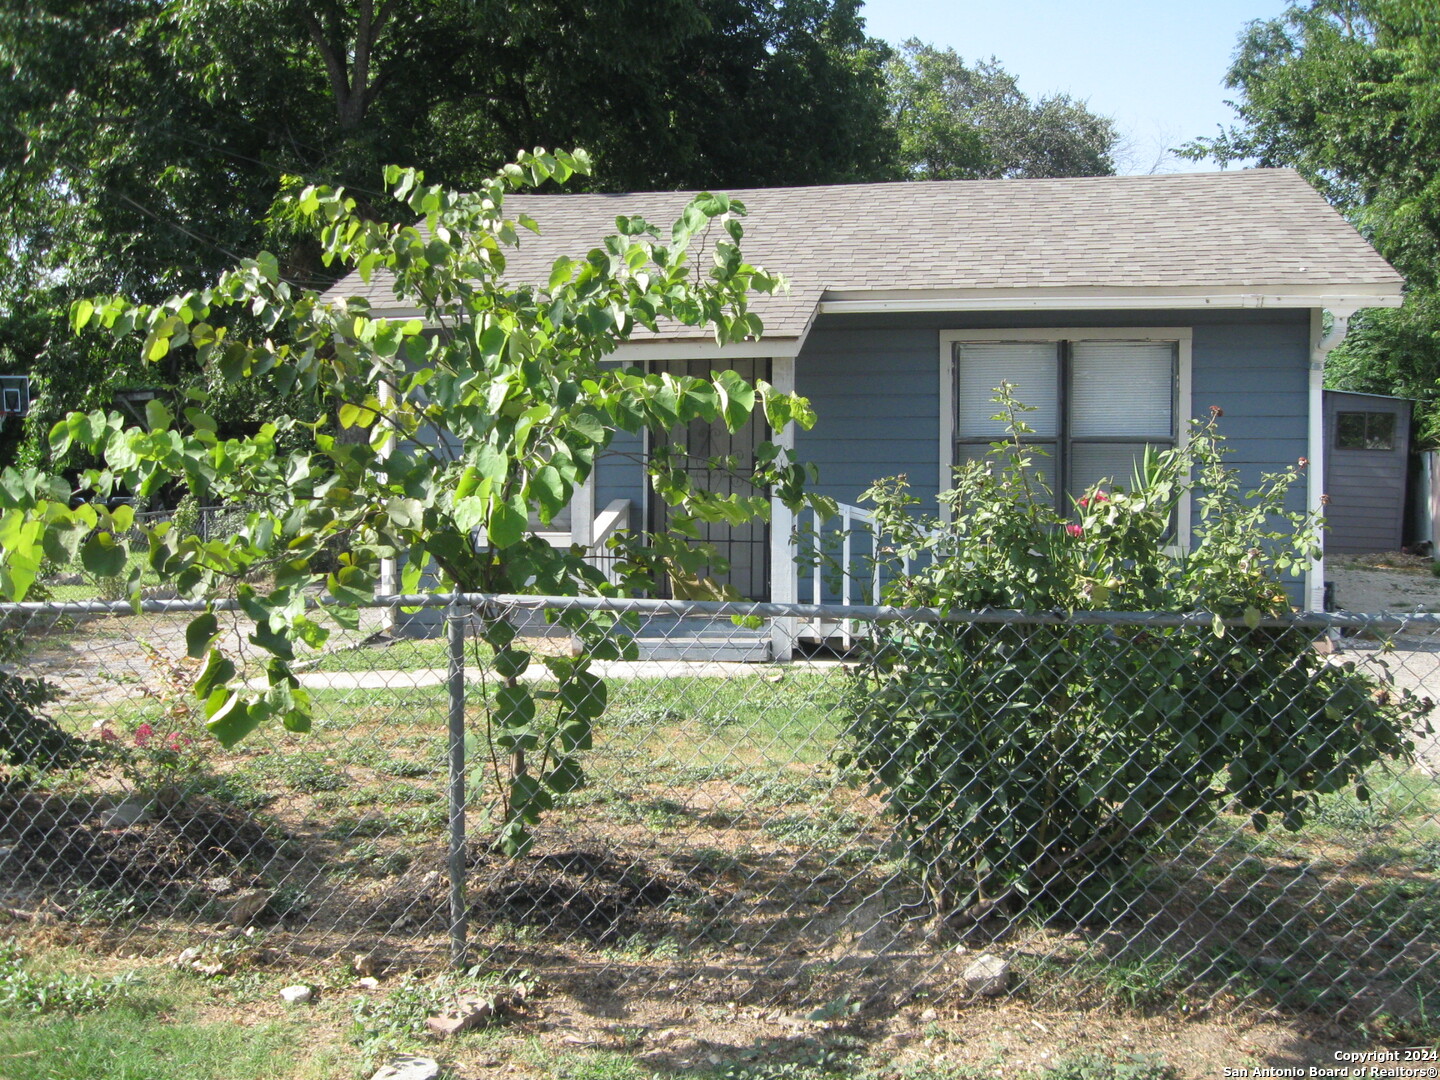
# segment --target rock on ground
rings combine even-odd
[[[969,964],[961,975],[966,991],[971,994],[993,997],[1002,995],[1008,990],[1011,971],[1010,963],[1002,958],[986,952]]]
[[[424,1057],[407,1055],[393,1058],[373,1075],[372,1080],[433,1080],[439,1075],[439,1065],[435,1060]]]

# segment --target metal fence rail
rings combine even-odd
[[[1429,727],[1429,698],[1440,697],[1440,616],[1318,616],[1218,625],[1209,614],[940,612],[888,608],[447,595],[385,598],[295,666],[315,718],[308,734],[268,724],[228,750],[207,735],[183,631],[202,604],[156,598],[139,607],[97,600],[0,605],[6,674],[0,688],[0,905],[11,919],[85,926],[114,948],[175,951],[177,939],[200,965],[233,934],[254,927],[290,955],[354,957],[390,967],[460,963],[532,973],[572,990],[823,1007],[968,994],[1231,1009],[1258,1006],[1372,1017],[1435,1014],[1440,971],[1440,747]],[[800,626],[861,625],[863,633],[807,642],[807,657],[788,664],[724,662],[718,643],[760,635],[774,618]],[[562,759],[576,762],[585,780],[537,804],[522,855],[500,851],[505,794],[518,772],[539,780]],[[254,687],[264,686],[263,661],[234,605],[220,604],[224,650]],[[391,637],[381,616],[426,607],[447,613],[439,638]],[[523,666],[483,644],[478,631],[501,620],[515,627]],[[593,732],[545,754],[568,708],[594,715]],[[535,713],[516,727],[515,699]],[[1300,792],[1277,802],[1267,784]]]

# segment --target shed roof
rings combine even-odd
[[[824,302],[827,310],[940,309],[1202,306],[1362,307],[1399,304],[1401,277],[1297,172],[1287,169],[1254,169],[1213,173],[1057,179],[864,184],[732,190],[748,209],[742,247],[747,260],[787,277],[790,293],[756,300],[769,339],[801,339]],[[617,214],[636,214],[667,227],[693,192],[653,192],[606,195],[514,195],[506,199],[506,214],[527,213],[540,224],[540,236],[526,235],[508,261],[507,276],[514,281],[545,281],[557,256],[583,254],[613,230]],[[377,273],[368,285],[352,274],[333,287],[330,296],[364,295],[378,311],[399,310],[390,276]],[[701,340],[708,336],[702,328],[675,327],[659,334],[664,339]]]

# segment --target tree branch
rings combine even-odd
[[[355,42],[349,118],[342,118],[342,126],[352,126],[358,123],[365,113],[371,50],[374,40],[380,29],[371,26],[374,12],[373,0],[360,0]]]
[[[308,8],[301,8],[301,16],[312,41],[325,64],[336,101],[337,114],[343,124],[351,94],[347,73],[342,59],[333,44],[327,37],[318,19]]]

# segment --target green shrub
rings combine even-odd
[[[19,676],[0,670],[0,763],[33,771],[64,767],[78,763],[89,754],[89,744],[65,731],[42,712],[43,706],[59,697],[59,691],[43,679]]]
[[[1157,843],[1181,841],[1212,820],[1221,807],[1244,807],[1258,830],[1274,819],[1298,829],[1321,795],[1350,786],[1366,801],[1361,772],[1379,759],[1406,755],[1430,702],[1378,687],[1352,664],[1331,664],[1313,649],[1314,630],[1261,624],[1291,611],[1280,574],[1303,572],[1316,544],[1312,520],[1284,506],[1298,469],[1267,477],[1256,491],[1241,494],[1212,421],[1195,425],[1187,448],[1147,454],[1129,489],[1093,489],[1062,514],[1036,476],[1018,407],[1002,388],[1001,402],[1015,438],[956,472],[948,522],[919,517],[902,480],[883,481],[866,494],[876,505],[877,528],[895,540],[887,602],[953,611],[1003,609],[1045,614],[1097,610],[1205,612],[1192,626],[1162,628],[1138,623],[1088,624],[1071,620],[878,624],[850,683],[848,739],[841,763],[866,773],[896,816],[909,853],[940,911],[1034,904],[1084,915],[1115,896],[1128,867]],[[1176,508],[1193,494],[1197,513],[1188,553],[1171,548]],[[919,569],[898,573],[904,555]]]

